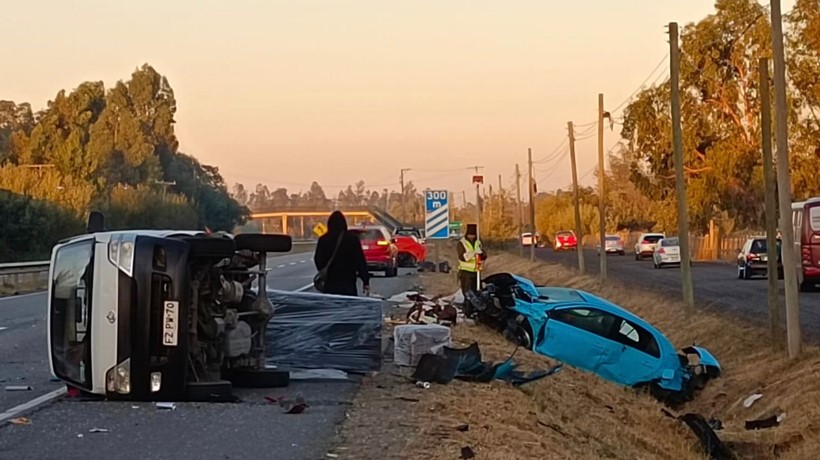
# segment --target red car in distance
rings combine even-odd
[[[418,237],[410,235],[400,235],[398,234],[394,237],[398,251],[398,263],[400,267],[407,267],[412,268],[425,261],[427,252],[425,244],[421,243]]]
[[[391,236],[388,230],[384,226],[368,225],[350,228],[350,231],[358,236],[366,259],[369,271],[374,272],[384,272],[386,277],[394,277],[398,275],[398,255],[397,240]]]
[[[554,251],[571,250],[577,250],[577,241],[575,233],[572,231],[558,231],[555,236]]]

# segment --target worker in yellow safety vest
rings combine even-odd
[[[477,226],[474,224],[469,224],[464,236],[460,241],[457,248],[459,264],[458,269],[458,278],[461,289],[464,294],[471,290],[475,291],[479,289],[478,282],[478,273],[480,272],[482,263],[487,259],[487,254],[483,249],[480,241],[478,238]]]

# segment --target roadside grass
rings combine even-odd
[[[393,439],[381,441],[381,458],[416,458],[443,459],[459,458],[462,447],[470,446],[479,459],[582,458],[700,459],[706,458],[695,435],[684,424],[661,413],[663,406],[648,396],[565,366],[560,373],[519,388],[500,382],[481,384],[457,381],[423,390],[387,371],[372,379],[360,394],[351,419],[365,429]],[[806,345],[802,359],[789,362],[784,353],[772,351],[767,330],[704,305],[688,319],[681,303],[660,293],[638,290],[580,275],[561,266],[525,260],[511,254],[495,253],[484,273],[513,272],[541,284],[567,286],[592,292],[630,310],[662,330],[678,349],[693,343],[709,348],[721,362],[724,375],[708,383],[706,388],[676,414],[695,413],[722,421],[723,429],[715,432],[740,458],[773,459],[820,459],[820,350]],[[494,332],[482,326],[459,325],[453,329],[454,342],[462,346],[478,341],[485,360],[501,361],[509,357],[515,347]],[[450,294],[457,289],[456,275],[422,274],[422,282],[428,295]],[[514,357],[523,370],[555,364],[545,357],[519,349]],[[744,422],[783,413],[787,415],[779,427],[755,431],[745,430]],[[383,405],[368,416],[368,405],[374,389],[379,392]],[[756,392],[764,396],[747,409],[743,401]],[[419,402],[396,402],[399,395],[411,395]],[[454,429],[461,424],[469,425],[467,432]],[[372,417],[372,421],[361,423],[362,418]]]

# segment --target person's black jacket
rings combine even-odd
[[[365,257],[358,236],[348,231],[347,223],[343,214],[335,210],[328,219],[328,232],[319,238],[314,256],[314,260],[317,270],[322,270],[330,260],[341,234],[342,240],[335,258],[328,270],[325,292],[329,294],[350,295],[357,296],[357,275],[365,286],[369,286],[369,274]]]

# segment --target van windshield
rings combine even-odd
[[[93,277],[93,252],[94,240],[90,239],[62,247],[58,250],[52,266],[50,320],[51,353],[55,374],[60,378],[71,381],[84,388],[92,388],[91,374],[90,321],[91,316]]]

